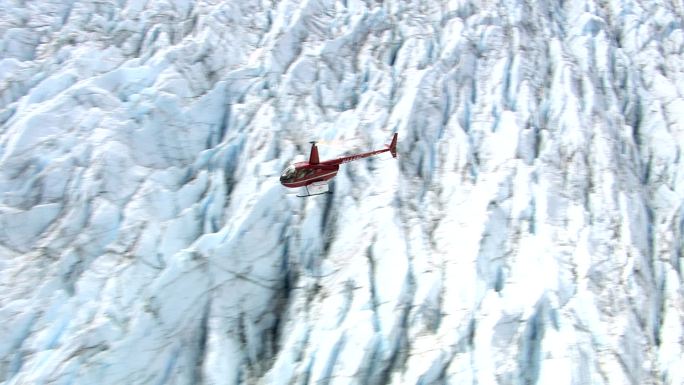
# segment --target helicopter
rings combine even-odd
[[[311,142],[311,149],[308,162],[301,162],[295,163],[286,168],[280,177],[280,183],[287,188],[296,188],[303,187],[307,190],[305,195],[296,195],[299,197],[307,197],[329,193],[328,181],[335,177],[339,169],[339,165],[345,163],[372,156],[385,152],[390,152],[393,158],[396,158],[397,133],[394,133],[390,144],[385,146],[388,148],[333,159],[324,161],[319,161],[318,149],[315,141]]]

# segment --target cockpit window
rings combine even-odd
[[[295,180],[299,180],[308,176],[312,174],[314,170],[304,168],[296,169],[294,165],[291,165],[283,172],[280,178],[281,182],[291,182]]]
[[[307,169],[301,169],[296,172],[296,178],[299,179],[303,178],[309,175],[313,172],[313,170]]]
[[[287,169],[285,169],[281,176],[280,180],[287,181],[291,180],[295,177],[296,171],[295,167],[294,165],[290,165]]]

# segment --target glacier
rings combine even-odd
[[[402,0],[101,1],[0,0],[0,343],[0,384],[424,384],[684,384],[684,160],[684,3],[680,0],[574,0],[424,1]],[[398,160],[387,155],[343,165],[331,186],[333,194],[302,200],[277,183],[281,169],[308,156],[309,140],[320,140],[321,159],[382,147],[394,131],[399,133]]]

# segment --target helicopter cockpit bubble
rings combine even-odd
[[[285,169],[282,174],[280,178],[281,183],[282,182],[286,182],[291,180],[294,179],[296,172],[295,165],[291,165]]]

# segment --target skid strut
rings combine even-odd
[[[327,182],[315,182],[308,186],[304,186],[306,190],[306,195],[297,195],[297,197],[307,197],[326,194],[333,194],[329,191]],[[311,186],[311,189],[308,187]]]

